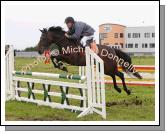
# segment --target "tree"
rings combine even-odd
[[[36,51],[36,47],[28,47],[23,50],[25,51]]]

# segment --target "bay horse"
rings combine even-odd
[[[71,40],[65,37],[65,35],[66,31],[65,31],[59,26],[55,27],[53,26],[48,29],[44,28],[40,30],[42,33],[38,44],[37,45],[37,50],[39,54],[43,54],[45,50],[46,50],[50,49],[51,45],[57,45],[59,54],[55,54],[51,55],[51,59],[53,64],[55,68],[58,68],[62,70],[67,71],[65,67],[62,67],[62,63],[57,63],[61,61],[65,62],[71,65],[78,66],[85,66],[86,64],[85,54],[84,52],[85,48],[82,47],[80,41],[75,40]],[[117,75],[122,81],[123,87],[126,93],[129,95],[131,94],[131,90],[127,88],[125,81],[124,74],[124,73],[118,70],[118,64],[121,66],[123,71],[127,73],[131,73],[131,74],[139,79],[142,79],[142,76],[137,72],[129,68],[130,65],[133,67],[131,59],[131,57],[124,52],[118,49],[115,49],[105,45],[97,45],[98,49],[98,55],[104,62],[104,73],[107,75],[111,76],[113,80],[114,88],[120,93],[121,93],[121,89],[117,86],[116,77]],[[83,50],[82,51],[74,52],[64,52],[64,50],[75,49],[80,49],[78,48],[83,48]],[[129,64],[129,65],[128,67],[118,62],[118,58]],[[111,57],[119,57],[115,59],[110,59],[111,55],[113,56]]]

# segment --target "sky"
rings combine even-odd
[[[95,36],[97,44],[99,39],[98,33],[99,34],[98,28],[100,24],[107,23],[112,23],[121,24],[129,27],[138,26],[155,26],[155,5],[83,5],[77,4],[79,5],[7,5],[5,8],[5,40],[6,44],[12,44],[15,48],[19,49],[23,49],[27,47],[34,46],[38,43],[41,33],[38,29],[47,28],[53,26],[62,26],[66,30],[68,29],[64,23],[64,19],[68,16],[72,16],[77,21],[81,21],[85,22],[94,28],[96,32]]]

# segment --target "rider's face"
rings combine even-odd
[[[71,27],[72,29],[73,23],[69,22],[68,24],[67,22],[67,26],[70,30]]]

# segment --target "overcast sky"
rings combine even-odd
[[[127,26],[155,26],[155,6],[151,5],[8,5],[5,9],[5,36],[6,44],[10,44],[14,45],[14,47],[18,49],[22,49],[26,47],[34,46],[38,43],[41,33],[37,30],[45,27],[56,26],[61,26],[66,29],[66,25],[64,23],[64,19],[68,16],[73,16],[76,20],[85,22],[93,27],[96,31],[95,37],[98,43],[98,26],[103,23],[112,23],[121,24]]]

